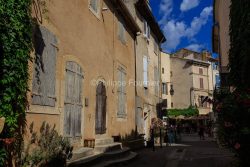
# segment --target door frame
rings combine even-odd
[[[94,129],[94,134],[95,136],[99,136],[99,137],[103,135],[104,135],[105,137],[108,132],[108,114],[107,110],[108,106],[108,100],[107,102],[108,98],[107,97],[108,89],[106,85],[106,82],[102,76],[101,78],[100,78],[96,80],[95,95],[96,99],[97,97],[97,89],[100,82],[102,82],[105,89],[106,99],[106,108],[105,115],[106,113],[105,122],[105,132],[103,133],[99,133],[101,134],[96,133],[96,120],[97,116],[96,118],[97,108],[96,108],[97,106],[97,99],[94,100],[96,100],[95,109],[94,126],[95,124]]]

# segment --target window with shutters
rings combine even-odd
[[[149,57],[145,56],[143,58],[143,84],[144,88],[147,88],[148,86],[148,58]]]
[[[56,49],[57,41],[56,36],[44,27],[40,26],[36,26],[38,27],[35,30],[34,37],[34,41],[35,55],[32,86],[32,104],[36,105],[49,106],[55,106],[56,97],[55,96],[56,73],[56,63],[57,47]]]
[[[168,92],[167,83],[162,83],[162,93],[166,95],[168,94]]]
[[[99,17],[100,11],[100,0],[89,0],[89,7],[90,9],[93,13],[94,14]]]
[[[200,89],[204,89],[203,78],[200,78]]]
[[[125,24],[123,20],[121,18],[118,22],[118,37],[120,41],[124,44],[126,44],[126,33]]]
[[[146,21],[145,19],[144,22],[144,30],[143,34],[145,38],[150,39],[150,28],[147,22]]]
[[[126,116],[126,73],[124,68],[120,67],[118,69],[118,88],[117,92],[118,96],[118,109],[117,116],[121,118],[125,118]]]
[[[156,67],[154,67],[154,76],[155,86],[154,84],[155,90],[155,95],[158,95],[159,93],[159,81],[158,72],[158,68]]]
[[[203,75],[203,69],[201,68],[199,68],[199,74],[202,75]]]
[[[65,87],[64,110],[64,132],[65,136],[70,137],[77,137],[81,136],[81,113],[83,105],[82,104],[82,92],[83,74],[82,69],[77,63],[70,61],[69,60],[66,64]]]

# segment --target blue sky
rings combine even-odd
[[[163,32],[167,39],[167,42],[162,45],[163,50],[166,52],[172,53],[181,48],[187,48],[196,51],[200,51],[205,49],[211,51],[211,28],[213,20],[213,6],[213,0],[150,0],[150,4],[152,11],[158,22]]]

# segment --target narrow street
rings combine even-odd
[[[164,146],[163,148],[157,147],[155,151],[151,149],[144,149],[138,151],[138,158],[128,164],[123,165],[129,167],[187,167],[229,167],[232,160],[232,154],[223,148],[219,148],[215,142],[211,138],[207,138],[201,142],[197,134],[188,135],[184,134],[186,135],[182,135],[182,142],[178,144],[174,144],[168,147]]]

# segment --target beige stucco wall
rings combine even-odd
[[[76,141],[79,145],[83,138],[95,138],[96,86],[93,81],[103,80],[106,84],[107,98],[107,130],[106,135],[111,137],[113,135],[124,135],[130,133],[135,127],[135,89],[133,84],[127,85],[126,87],[127,99],[126,103],[127,115],[125,119],[121,118],[117,118],[117,112],[118,108],[117,101],[117,87],[108,84],[117,80],[117,67],[122,66],[126,71],[126,80],[128,84],[130,80],[135,80],[135,64],[134,40],[127,26],[126,38],[127,40],[126,44],[122,44],[117,35],[118,17],[118,13],[114,14],[110,4],[107,5],[103,0],[101,4],[106,6],[110,9],[104,11],[97,18],[88,7],[88,1],[68,1],[52,0],[47,2],[47,7],[48,11],[47,15],[48,19],[43,16],[37,15],[33,11],[33,16],[37,18],[43,17],[40,24],[48,29],[55,34],[58,40],[58,46],[56,69],[56,97],[57,99],[55,107],[49,107],[34,105],[30,104],[30,108],[27,112],[28,123],[34,121],[37,127],[44,120],[48,122],[55,123],[60,133],[63,134],[64,111],[65,71],[65,65],[67,61],[74,61],[80,65],[84,73],[82,97],[82,129],[81,127],[82,137]],[[89,100],[89,105],[85,108],[85,98]],[[31,75],[33,68],[31,66]]]
[[[229,18],[230,8],[231,1],[229,0],[216,0],[215,3],[215,22],[218,22],[219,26],[219,38],[220,54],[219,52],[220,60],[220,65],[225,68],[228,64],[229,63],[228,54],[230,46],[229,27],[230,22]]]
[[[159,53],[157,55],[154,51],[154,43],[156,39],[153,32],[151,30],[150,39],[147,39],[144,35],[144,20],[147,20],[147,18],[143,18],[140,13],[136,9],[134,5],[138,0],[131,0],[129,1],[124,1],[128,8],[131,13],[135,19],[138,25],[143,32],[137,36],[136,41],[136,81],[139,83],[136,87],[136,121],[137,129],[139,133],[145,134],[145,139],[148,139],[150,136],[150,132],[149,134],[151,123],[151,119],[157,117],[156,108],[157,103],[159,103],[160,97],[159,93],[156,96],[155,89],[155,85],[151,84],[155,81],[154,74],[154,67],[157,67],[159,71],[160,58]],[[146,88],[144,88],[143,81],[144,81],[143,74],[143,58],[144,56],[148,57],[148,76],[149,86]],[[157,41],[158,47],[160,42],[161,41]],[[160,79],[160,72],[159,74],[159,81]],[[159,86],[159,90],[160,92],[160,84]]]
[[[199,66],[193,65],[192,68],[192,73],[191,75],[193,79],[193,88],[198,89],[200,89],[200,78],[204,79],[203,80],[204,89],[207,90],[209,89],[209,81],[208,68],[203,66]],[[199,69],[202,69],[203,70],[203,74],[201,74],[203,75],[199,74]]]
[[[151,81],[152,83],[155,81],[157,82],[154,84],[149,84],[148,92],[149,102],[151,105],[155,106],[154,110],[153,117],[157,117],[156,108],[156,104],[160,102],[160,96],[161,98],[160,91],[160,77],[162,76],[158,75],[160,74],[160,52],[155,52],[154,49],[154,43],[156,39],[155,38],[153,33],[151,31],[151,36],[148,42],[148,50],[149,64],[148,69],[149,73],[148,78],[150,83]],[[155,80],[155,77],[154,68],[157,68],[158,73],[157,72],[158,78],[158,80]],[[158,86],[158,90],[156,93],[155,88],[157,86]]]
[[[171,70],[173,74],[171,78],[171,81],[173,85],[174,91],[174,95],[172,96],[173,108],[186,108],[190,106],[190,105],[194,106],[198,106],[199,114],[208,114],[210,111],[211,113],[212,105],[208,103],[207,107],[203,107],[199,106],[199,97],[202,96],[209,96],[209,98],[212,98],[212,91],[208,89],[210,89],[210,83],[212,86],[210,79],[210,75],[209,68],[210,66],[208,62],[202,62],[208,65],[199,65],[195,63],[190,63],[188,59],[176,57],[171,57]],[[200,87],[200,78],[203,78],[203,84],[204,86],[202,90]],[[200,67],[203,70],[203,74],[199,74],[199,71]],[[191,58],[193,57],[188,57]]]
[[[190,89],[191,89],[193,85],[193,80],[191,76],[190,78],[190,73],[192,72],[192,68],[191,65],[186,65],[186,60],[181,58],[173,57],[171,55],[171,68],[172,74],[171,81],[173,85],[174,93],[173,97],[172,95],[173,108],[185,108],[189,107],[191,102],[190,99],[191,95],[189,94],[191,93]]]
[[[172,83],[171,82],[170,72],[171,70],[170,55],[166,53],[162,52],[161,53],[161,68],[160,70],[162,83],[167,83],[167,92],[168,90],[167,94],[163,94],[163,91],[162,94],[162,99],[167,99],[167,108],[171,108],[171,96],[169,90],[170,92],[170,87]],[[164,68],[164,73],[162,73],[162,68]],[[161,88],[162,90],[162,85]]]

